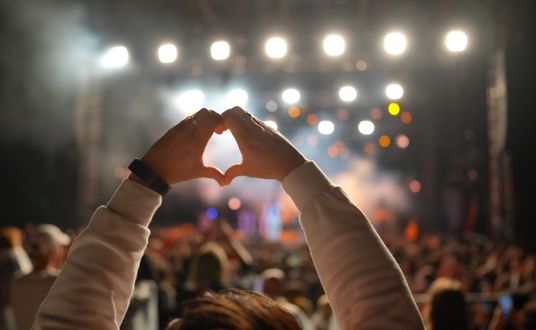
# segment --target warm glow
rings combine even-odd
[[[399,32],[392,32],[387,34],[384,38],[384,48],[387,53],[395,56],[403,54],[407,48],[407,38],[403,33]]]
[[[165,64],[169,64],[175,62],[178,56],[178,51],[176,46],[172,44],[168,43],[169,44],[164,44],[159,47],[158,52],[158,57],[160,62]]]
[[[338,56],[342,55],[345,51],[346,47],[346,44],[344,38],[340,35],[336,34],[332,34],[327,36],[326,36],[323,41],[323,48],[325,53],[329,56],[335,57]]]
[[[422,187],[421,183],[417,180],[412,180],[409,184],[409,188],[411,192],[416,193],[420,192],[422,188]]]
[[[298,107],[290,107],[288,111],[288,115],[292,118],[296,118],[300,116],[301,112],[301,109]]]
[[[269,127],[272,128],[272,129],[277,131],[278,130],[278,126],[276,122],[272,120],[267,120],[263,122]]]
[[[241,202],[239,198],[233,197],[234,198],[230,198],[228,202],[228,207],[232,210],[238,210],[241,206]]]
[[[286,40],[280,37],[273,37],[269,39],[268,39],[265,44],[265,51],[268,57],[275,59],[279,59],[284,57],[287,53],[288,49],[288,46]]]
[[[462,31],[456,30],[455,31],[451,31],[446,35],[445,40],[445,45],[449,51],[455,53],[459,52],[463,52],[467,48],[468,42],[468,37],[466,33]]]
[[[385,135],[381,135],[379,139],[379,145],[383,148],[387,148],[391,144],[391,140],[389,136]]]
[[[220,41],[213,42],[210,49],[211,55],[211,57],[215,60],[220,61],[225,60],[230,57],[231,49],[230,44],[227,42],[222,40]]]
[[[396,103],[390,103],[388,106],[388,112],[393,116],[397,116],[400,112],[400,106]]]
[[[311,114],[307,115],[307,123],[312,126],[316,125],[318,122],[318,116],[315,114]]]
[[[408,136],[403,134],[401,134],[396,137],[396,142],[397,146],[401,149],[405,149],[410,145],[410,141]]]
[[[409,112],[402,112],[401,117],[400,117],[402,122],[405,124],[409,124],[411,123],[413,118],[412,119],[412,114]]]

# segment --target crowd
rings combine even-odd
[[[323,291],[306,244],[288,244],[260,240],[242,241],[225,219],[214,221],[209,231],[196,230],[175,240],[168,240],[165,229],[153,230],[138,272],[135,292],[121,329],[160,329],[171,319],[180,316],[180,306],[190,299],[208,291],[220,291],[227,288],[242,288],[263,292],[292,311],[300,321],[303,329],[330,330],[338,329],[328,301]],[[463,294],[457,303],[466,304],[469,329],[520,329],[520,315],[534,312],[536,306],[531,301],[536,291],[536,255],[510,243],[496,243],[482,236],[446,237],[439,235],[427,235],[415,240],[408,240],[404,235],[396,236],[389,235],[382,238],[400,266],[424,316],[433,294],[439,288],[454,288]],[[2,329],[30,329],[33,317],[61,268],[71,237],[53,225],[28,226],[24,232],[12,227],[0,229],[1,248],[0,258]]]

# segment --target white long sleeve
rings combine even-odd
[[[94,214],[88,226],[74,242],[65,265],[47,297],[41,306],[34,323],[32,329],[97,329],[101,330],[118,329],[123,319],[131,297],[140,260],[147,245],[149,234],[148,226],[154,213],[161,203],[161,197],[157,194],[139,184],[125,179],[107,205],[99,207]]]
[[[335,187],[314,163],[309,162],[292,171],[283,181],[283,187],[291,197],[300,211],[300,219],[319,277],[330,302],[341,330],[394,329],[424,329],[421,317],[402,273],[396,262],[379,237],[366,217],[347,197],[341,188]]]

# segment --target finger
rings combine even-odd
[[[218,127],[222,125],[222,119],[220,115],[213,111],[208,111],[207,115],[203,115],[200,120],[199,118],[199,123],[197,129],[195,133],[195,140],[202,144],[206,145],[211,137]]]
[[[216,168],[208,166],[203,166],[199,169],[198,176],[199,177],[210,178],[216,180],[222,187],[225,183],[225,177],[223,173],[219,170]]]
[[[229,185],[232,181],[235,178],[239,176],[247,176],[248,171],[244,164],[238,164],[232,166],[225,172],[224,177],[224,185]]]
[[[251,116],[247,112],[237,106],[231,109],[226,111],[222,115],[225,127],[229,129],[239,144],[247,139],[248,133],[251,129]]]

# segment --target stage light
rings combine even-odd
[[[160,62],[165,64],[169,64],[175,62],[178,56],[178,53],[177,48],[175,45],[168,43],[169,44],[164,44],[159,47],[158,52],[158,57]]]
[[[206,215],[208,219],[213,220],[217,219],[219,215],[218,210],[215,208],[208,208],[206,211]]]
[[[278,130],[278,126],[276,122],[272,120],[267,120],[263,122],[269,127],[276,131]]]
[[[299,117],[301,113],[301,109],[298,107],[291,107],[290,109],[289,107],[288,113],[289,117],[294,118],[295,118]]]
[[[387,53],[395,56],[403,54],[407,48],[407,38],[403,33],[399,32],[392,32],[387,34],[384,38],[384,48]]]
[[[383,136],[380,136],[379,141],[378,139],[379,145],[383,148],[387,148],[391,144],[391,140],[389,136],[385,135],[381,135]]]
[[[241,206],[241,202],[239,198],[233,197],[229,199],[228,204],[229,209],[234,210],[238,210]]]
[[[299,102],[301,98],[301,94],[300,93],[297,89],[293,88],[289,88],[285,90],[284,90],[282,94],[282,98],[285,103],[290,104],[295,104]]]
[[[358,125],[358,130],[361,134],[366,135],[370,135],[374,132],[375,128],[375,126],[373,122],[368,120],[362,120],[364,121],[360,121]]]
[[[344,86],[340,88],[338,94],[340,99],[345,102],[351,102],[357,99],[357,90],[352,86],[347,85],[349,86]]]
[[[396,103],[393,102],[388,105],[388,110],[389,114],[393,116],[397,116],[400,112],[400,106]]]
[[[104,68],[115,69],[123,67],[129,62],[129,53],[128,49],[124,46],[115,46],[108,49],[100,59],[99,61],[100,65],[104,67]]]
[[[342,55],[345,51],[346,47],[346,44],[344,38],[340,35],[336,34],[333,34],[326,36],[323,41],[323,48],[325,53],[329,56],[334,57]]]
[[[324,120],[319,122],[317,127],[319,132],[320,133],[324,135],[329,135],[333,133],[335,128],[334,123],[328,120]]]
[[[194,89],[183,92],[179,95],[176,101],[176,104],[180,110],[184,112],[185,115],[190,115],[199,110],[203,107],[205,101],[205,97],[202,91]]]
[[[396,142],[397,146],[401,149],[405,149],[409,146],[410,142],[409,138],[407,135],[401,134],[396,137]]]
[[[448,32],[448,33],[445,38],[445,45],[449,51],[454,53],[458,52],[462,52],[467,49],[468,41],[468,37],[466,33],[462,31],[456,30],[455,30]]]
[[[283,58],[287,53],[288,50],[288,46],[286,40],[280,37],[273,37],[269,39],[268,39],[265,44],[265,51],[268,57],[275,59]]]
[[[248,94],[245,90],[241,89],[233,89],[227,94],[226,99],[226,104],[230,107],[238,106],[243,108],[247,106],[248,98],[249,98]]]
[[[210,49],[211,53],[211,57],[215,60],[220,61],[225,60],[230,56],[231,48],[229,43],[225,41],[220,40],[213,43],[212,44]]]
[[[309,114],[308,114],[306,119],[308,124],[311,126],[313,126],[317,124],[318,122],[318,116],[316,114],[312,113],[311,113]]]
[[[385,93],[388,98],[393,100],[397,100],[403,97],[404,91],[401,85],[394,83],[393,83],[386,86]]]
[[[401,121],[405,124],[410,124],[412,121],[412,116],[410,112],[402,112],[401,117]]]
[[[417,180],[412,180],[409,184],[409,188],[412,193],[417,193],[421,191],[422,187],[421,183]]]

